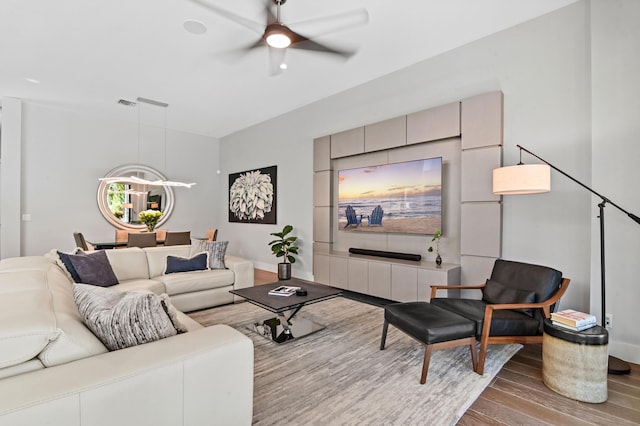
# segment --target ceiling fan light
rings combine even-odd
[[[276,48],[286,48],[291,45],[291,40],[286,34],[279,32],[273,32],[266,36],[266,41],[269,46]]]

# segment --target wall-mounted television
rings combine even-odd
[[[338,227],[339,231],[358,232],[377,232],[423,234],[434,234],[438,229],[442,229],[442,157],[425,159],[342,170],[338,170]]]

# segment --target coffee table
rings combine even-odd
[[[230,291],[232,293],[245,299],[249,302],[277,315],[263,320],[256,320],[249,328],[277,343],[283,343],[295,338],[299,338],[323,329],[325,326],[307,318],[295,316],[304,306],[333,298],[342,294],[342,290],[308,281],[290,279],[267,284]],[[269,291],[282,285],[302,288],[307,291],[307,295],[301,296],[296,295],[286,296],[268,295]]]

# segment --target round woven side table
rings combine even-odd
[[[600,403],[607,401],[608,342],[608,331],[599,325],[582,331],[575,331],[554,325],[548,318],[544,322],[543,349],[543,381],[547,387],[562,395],[575,400],[592,403]]]

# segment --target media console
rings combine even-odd
[[[338,251],[318,252],[314,252],[314,281],[344,289],[400,302],[419,301],[428,301],[430,296],[430,285],[460,285],[461,266],[457,264],[443,263],[439,268],[433,260],[425,260],[417,261],[375,256]],[[449,297],[458,295],[458,291],[450,290]]]

